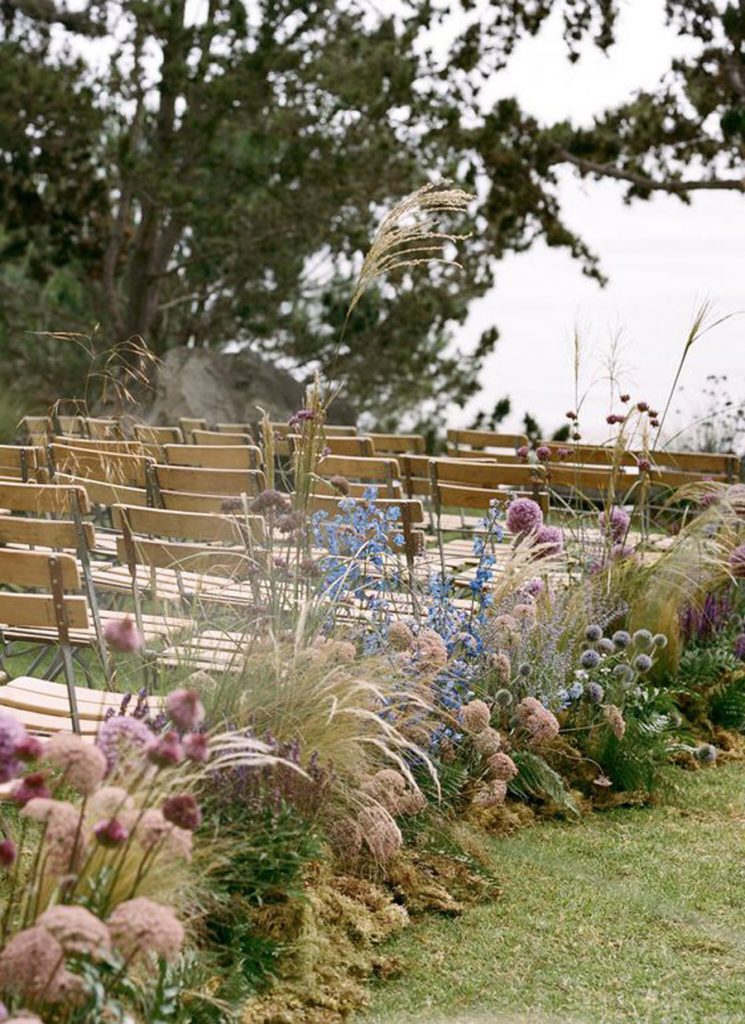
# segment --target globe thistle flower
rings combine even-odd
[[[460,714],[464,729],[471,734],[475,734],[483,732],[490,724],[491,713],[489,707],[484,701],[476,699],[471,701],[462,707]]]
[[[622,684],[632,682],[634,678],[634,670],[626,663],[620,663],[613,668],[613,674]]]
[[[203,763],[207,761],[209,757],[209,745],[207,737],[203,734],[194,732],[195,733],[188,733],[183,739],[183,747],[186,757],[190,760],[197,762]]]
[[[501,746],[501,737],[498,731],[490,726],[471,737],[474,749],[483,756],[488,758],[499,751]]]
[[[534,544],[542,550],[537,553],[539,557],[546,557],[558,555],[564,550],[564,538],[563,533],[560,528],[553,526],[540,526],[534,534]]]
[[[515,709],[515,713],[518,724],[523,728],[528,735],[530,744],[539,745],[548,742],[556,737],[561,729],[555,716],[534,697],[526,697],[521,700]]]
[[[107,771],[107,760],[100,748],[84,741],[79,735],[59,732],[44,744],[43,753],[46,759],[62,771],[64,780],[82,795],[88,796],[100,785]]]
[[[637,672],[642,673],[648,672],[652,668],[653,662],[651,657],[644,653],[640,653],[635,658],[633,664]]]
[[[195,831],[202,824],[202,813],[196,800],[190,793],[169,796],[162,805],[162,811],[165,819],[180,828],[190,831]]]
[[[168,694],[166,700],[166,709],[173,723],[183,732],[196,730],[203,723],[205,716],[205,710],[198,692],[193,689],[177,689]]]
[[[145,897],[138,897],[119,904],[112,913],[107,922],[114,946],[127,961],[151,954],[169,961],[175,959],[182,947],[184,940],[184,929],[171,908]]]
[[[377,805],[365,809],[359,814],[358,822],[364,841],[375,859],[383,863],[391,859],[400,849],[403,844],[403,837],[396,823],[388,811],[381,806]]]
[[[740,579],[745,579],[745,544],[741,544],[731,552],[729,562],[731,572],[734,577]]]
[[[653,636],[653,646],[658,649],[663,649],[667,647],[668,643],[668,639],[666,635],[662,633],[658,633]]]
[[[513,702],[513,695],[510,690],[503,688],[496,692],[495,697],[495,703],[501,707],[506,708],[510,706]]]
[[[518,498],[510,503],[507,510],[505,522],[508,530],[519,538],[523,537],[535,531],[543,525],[543,513],[539,505],[531,499],[525,498]]]
[[[585,639],[589,642],[595,643],[602,639],[603,635],[603,630],[598,624],[589,624],[585,631]]]
[[[650,630],[646,629],[637,629],[633,635],[633,642],[640,650],[645,651],[649,650],[653,645],[653,636]]]
[[[97,736],[96,743],[106,758],[109,775],[120,760],[126,760],[133,755],[139,755],[145,752],[155,741],[155,737],[148,727],[139,719],[126,716],[114,716],[103,722]]]
[[[626,723],[620,710],[617,706],[609,704],[604,706],[603,711],[609,726],[615,737],[620,740],[624,736],[626,729]]]
[[[64,951],[58,940],[47,930],[37,925],[19,932],[10,938],[0,953],[0,989],[5,994],[13,995],[30,1002],[36,1002],[44,998],[48,1001],[64,961]]]
[[[414,634],[408,625],[404,622],[400,620],[396,620],[389,626],[388,633],[388,640],[391,646],[396,650],[401,651],[410,649],[414,641]]]
[[[604,655],[610,655],[615,653],[615,646],[613,642],[610,638],[604,637],[597,642],[597,651]]]
[[[145,641],[143,636],[130,616],[126,615],[122,618],[112,619],[107,622],[103,631],[104,638],[111,649],[121,653],[129,653],[141,651],[144,647]]]
[[[717,751],[716,747],[709,743],[702,744],[696,749],[695,754],[696,758],[703,763],[714,763],[717,758]]]
[[[11,800],[19,807],[23,807],[30,801],[37,798],[46,799],[51,798],[51,792],[47,785],[47,777],[42,771],[28,774],[20,779],[11,790]]]
[[[625,630],[618,630],[612,634],[612,640],[616,648],[620,650],[626,649],[631,643],[631,635]]]
[[[15,863],[17,856],[17,848],[15,843],[9,838],[0,840],[0,868],[5,869],[9,868]]]
[[[129,836],[129,831],[117,818],[99,821],[94,827],[93,832],[98,843],[105,848],[115,848],[120,846],[126,841]]]
[[[535,453],[537,458],[539,462],[545,463],[550,461],[551,455],[551,450],[548,446],[542,445],[537,447]]]
[[[580,664],[584,669],[591,670],[598,666],[601,660],[600,654],[594,649],[588,649],[583,651],[580,660]]]
[[[529,679],[532,674],[532,667],[529,663],[525,662],[520,664],[518,668],[518,674],[521,678],[525,679]]]
[[[174,766],[184,761],[185,753],[179,735],[172,729],[150,746],[147,752],[148,759],[154,764],[161,768]]]
[[[505,801],[507,792],[507,782],[501,779],[494,778],[479,790],[474,797],[474,803],[484,808],[503,805]]]
[[[501,780],[505,782],[509,782],[517,776],[519,771],[515,763],[511,757],[503,752],[496,752],[488,757],[487,762],[490,773],[494,779]]]
[[[610,537],[614,542],[618,543],[623,541],[627,534],[630,526],[630,516],[625,510],[617,506],[613,506],[608,510],[603,510],[599,515],[598,520],[600,529],[603,534]]]
[[[589,683],[585,691],[588,698],[591,702],[598,704],[602,702],[604,695],[604,688],[598,683],[593,681]]]
[[[736,637],[734,644],[734,655],[740,660],[745,661],[745,633],[742,633]]]
[[[108,929],[104,923],[86,908],[76,905],[56,905],[43,912],[35,924],[42,927],[58,941],[66,955],[87,956],[97,961],[110,952],[111,942]]]

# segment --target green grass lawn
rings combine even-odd
[[[512,1022],[586,1024],[639,1021],[655,1024],[703,1024],[745,1021],[745,766],[734,764],[693,774],[676,773],[677,789],[664,806],[599,813],[576,824],[542,823],[511,838],[492,841],[491,848],[503,882],[503,896],[497,902],[472,909],[458,919],[428,918],[405,931],[387,950],[402,957],[407,967],[399,979],[376,984],[369,1011],[355,1018],[356,1024]]]

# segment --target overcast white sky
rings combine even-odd
[[[586,379],[600,374],[611,337],[620,331],[629,390],[660,406],[666,397],[694,311],[707,297],[720,315],[745,309],[745,198],[734,194],[700,194],[688,208],[672,197],[656,197],[650,202],[624,206],[621,186],[611,182],[581,182],[568,172],[560,190],[567,221],[599,255],[610,284],[604,289],[586,278],[568,254],[541,245],[498,264],[496,288],[474,306],[461,340],[475,339],[485,327],[496,323],[502,336],[483,373],[483,395],[464,411],[453,410],[452,421],[467,424],[478,407],[489,410],[500,396],[510,394],[515,412],[508,424],[516,427],[523,411],[529,408],[546,430],[557,427],[573,403],[572,332],[578,326],[586,348]],[[522,105],[542,118],[585,120],[639,88],[653,85],[669,64],[671,54],[682,52],[681,40],[664,26],[662,0],[626,0],[616,45],[608,58],[589,48],[578,65],[567,62],[558,23],[551,24],[538,38],[522,42],[508,69],[493,79],[494,96],[516,94]],[[686,400],[694,411],[696,389],[708,372],[729,373],[735,397],[745,396],[745,316],[735,317],[709,334],[691,352],[684,378]],[[607,406],[607,387],[595,387],[583,417],[588,438],[602,435]]]

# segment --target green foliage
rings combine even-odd
[[[567,790],[561,777],[542,757],[529,751],[512,751],[511,756],[519,770],[518,774],[509,784],[509,789],[512,794],[526,800],[530,799],[547,800],[563,811],[578,815],[579,811],[571,795]]]
[[[741,673],[734,678],[726,677],[728,682],[715,690],[711,697],[709,715],[712,722],[725,728],[745,733],[745,673]]]
[[[639,717],[627,716],[625,734],[619,739],[607,725],[597,730],[587,752],[601,767],[606,776],[611,780],[615,789],[622,792],[651,794],[665,784],[665,776],[663,770],[669,759],[671,722],[667,716],[654,712]]]

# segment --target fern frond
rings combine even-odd
[[[566,789],[560,775],[545,762],[540,756],[528,751],[515,751],[510,755],[520,771],[509,785],[510,792],[523,799],[537,799],[548,800],[561,809],[578,816],[580,812],[570,793]]]

